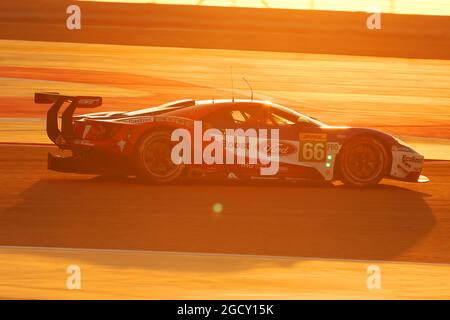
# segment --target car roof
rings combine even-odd
[[[196,101],[196,105],[191,108],[195,109],[197,114],[202,114],[202,116],[208,113],[218,109],[224,109],[239,106],[253,106],[260,107],[265,106],[270,107],[286,112],[295,114],[304,119],[306,119],[310,122],[318,126],[325,126],[325,124],[320,121],[298,112],[288,107],[268,101],[259,100],[241,99],[222,99],[220,100],[204,100]],[[201,112],[202,107],[206,111]]]
[[[185,100],[180,100],[167,103],[159,106],[124,113],[129,116],[134,116],[150,114],[163,114],[173,116],[184,117],[192,119],[199,119],[217,110],[223,110],[228,108],[244,106],[247,107],[262,107],[266,106],[275,108],[286,112],[295,113],[303,118],[307,118],[309,121],[321,126],[325,125],[319,121],[297,112],[288,107],[267,101],[246,99],[222,99],[200,100],[187,99]]]
[[[191,99],[187,99],[183,100],[179,100],[170,102],[159,106],[155,106],[147,108],[130,111],[124,113],[125,115],[130,116],[135,116],[144,115],[150,113],[154,113],[160,111],[168,111],[181,108],[195,105],[196,101]]]
[[[191,118],[200,118],[203,116],[220,109],[224,109],[239,106],[256,106],[260,107],[264,105],[270,105],[271,103],[267,101],[254,100],[244,99],[223,99],[217,100],[196,100],[194,105],[181,108],[177,108],[176,110],[170,110],[166,115],[181,116],[187,116]]]
[[[212,99],[213,100],[198,100],[194,103],[198,106],[209,105],[232,106],[236,106],[236,104],[245,104],[264,105],[269,105],[272,103],[268,101],[255,100],[245,99],[220,99],[216,100]]]

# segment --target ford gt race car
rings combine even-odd
[[[52,104],[47,114],[47,134],[52,141],[69,155],[48,154],[48,169],[56,171],[88,174],[136,176],[152,182],[167,183],[189,179],[214,179],[235,180],[260,179],[341,181],[348,185],[362,187],[374,185],[384,178],[413,182],[427,182],[427,178],[421,175],[424,157],[403,142],[390,135],[373,129],[329,126],[288,108],[271,102],[251,100],[181,100],[154,107],[128,112],[111,112],[91,113],[74,116],[76,108],[94,108],[102,104],[102,98],[89,96],[68,96],[55,93],[35,93],[35,103]],[[70,103],[62,113],[62,118],[59,126],[58,115],[65,102]],[[270,166],[276,169],[264,174],[262,170]],[[251,143],[259,138],[256,152]]]

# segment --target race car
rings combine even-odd
[[[428,182],[427,178],[421,174],[425,157],[397,138],[374,129],[327,125],[315,119],[278,104],[266,101],[237,99],[223,100],[183,100],[133,111],[119,111],[92,113],[74,116],[76,108],[94,108],[102,105],[102,98],[91,96],[71,96],[54,93],[35,93],[35,103],[52,104],[47,114],[47,135],[62,150],[68,150],[69,155],[48,154],[48,169],[56,171],[86,174],[136,176],[145,180],[160,183],[169,183],[191,179],[249,180],[257,179],[341,181],[348,186],[365,187],[374,185],[384,178],[413,182]],[[186,134],[193,140],[184,142],[191,150],[180,150],[181,137]],[[251,152],[251,142],[259,138],[258,153]],[[276,170],[268,174],[262,174],[262,170],[275,163]],[[66,102],[70,103],[62,113],[61,125],[58,124],[58,113]],[[265,137],[255,136],[254,132],[265,133]],[[269,161],[263,161],[262,150]],[[211,152],[212,142],[215,142],[215,150]],[[209,151],[209,159],[202,158]]]

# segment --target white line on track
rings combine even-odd
[[[161,251],[147,250],[117,249],[72,248],[58,247],[25,246],[0,246],[0,250],[23,250],[39,252],[40,251],[51,251],[58,252],[62,251],[66,252],[93,253],[141,254],[144,255],[166,255],[189,256],[225,257],[227,257],[261,259],[290,260],[302,260],[325,261],[333,261],[367,263],[373,263],[375,262],[391,264],[425,265],[434,266],[449,266],[450,264],[446,263],[434,263],[401,261],[379,260],[351,259],[332,258],[310,257],[282,256],[259,255],[243,254],[210,253],[194,252]]]

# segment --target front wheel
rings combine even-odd
[[[135,154],[135,161],[138,177],[148,181],[163,183],[169,183],[181,179],[185,171],[185,164],[175,164],[171,158],[171,152],[174,144],[171,140],[170,132],[167,130],[158,130],[147,134],[143,137],[137,147]]]
[[[382,143],[375,138],[368,136],[361,136],[352,140],[344,146],[340,159],[339,164],[341,179],[346,185],[361,187],[371,186],[377,184],[386,174],[388,166],[389,158],[386,150]]]

